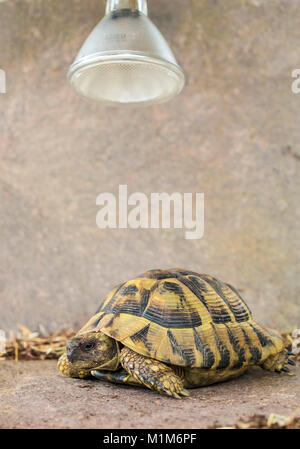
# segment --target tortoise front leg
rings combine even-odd
[[[123,367],[134,379],[148,388],[159,392],[160,393],[177,398],[181,398],[181,396],[189,396],[189,393],[184,388],[184,379],[178,376],[170,366],[158,361],[138,354],[126,347],[124,347],[121,352],[120,357],[120,362]]]
[[[143,387],[142,383],[138,381],[126,371],[122,368],[120,371],[114,372],[95,370],[91,370],[91,374],[98,379],[101,380],[107,381],[116,384],[123,384],[137,386]]]

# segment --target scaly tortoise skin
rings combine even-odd
[[[163,394],[178,398],[189,395],[186,389],[207,385],[237,377],[244,373],[249,366],[258,365],[267,370],[280,372],[289,370],[287,366],[295,364],[286,350],[282,339],[276,331],[264,328],[254,321],[249,309],[235,288],[211,276],[180,269],[151,270],[116,287],[107,297],[104,303],[96,313],[67,345],[65,354],[59,359],[58,366],[63,374],[70,377],[86,378],[92,375],[99,379],[117,383],[144,386]]]

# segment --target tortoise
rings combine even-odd
[[[62,355],[58,362],[58,366],[62,374],[71,377],[83,378],[91,376],[114,383],[144,386],[163,394],[177,398],[190,395],[186,389],[204,386],[238,377],[244,373],[250,365],[257,365],[266,370],[274,372],[289,372],[288,364],[295,365],[294,361],[289,358],[294,355],[285,349],[283,340],[277,331],[265,328],[253,320],[250,310],[235,288],[211,276],[181,269],[159,270],[149,271],[114,288],[108,295],[96,313],[66,346],[66,353]]]

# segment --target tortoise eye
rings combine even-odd
[[[94,348],[95,344],[94,342],[90,342],[82,345],[82,349],[85,351],[88,351]]]

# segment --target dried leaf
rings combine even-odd
[[[75,335],[75,332],[70,330],[63,330],[59,333],[55,333],[48,336],[41,336],[38,332],[34,332],[24,326],[20,325],[18,327],[19,331],[17,337],[10,331],[9,339],[6,343],[6,349],[4,353],[0,354],[0,360],[8,359],[23,360],[34,360],[57,359],[64,352],[67,341]]]
[[[263,415],[255,415],[251,417],[247,420],[239,420],[235,425],[230,427],[236,429],[300,429],[300,409],[298,409],[289,416],[285,416],[272,413],[267,417]]]

